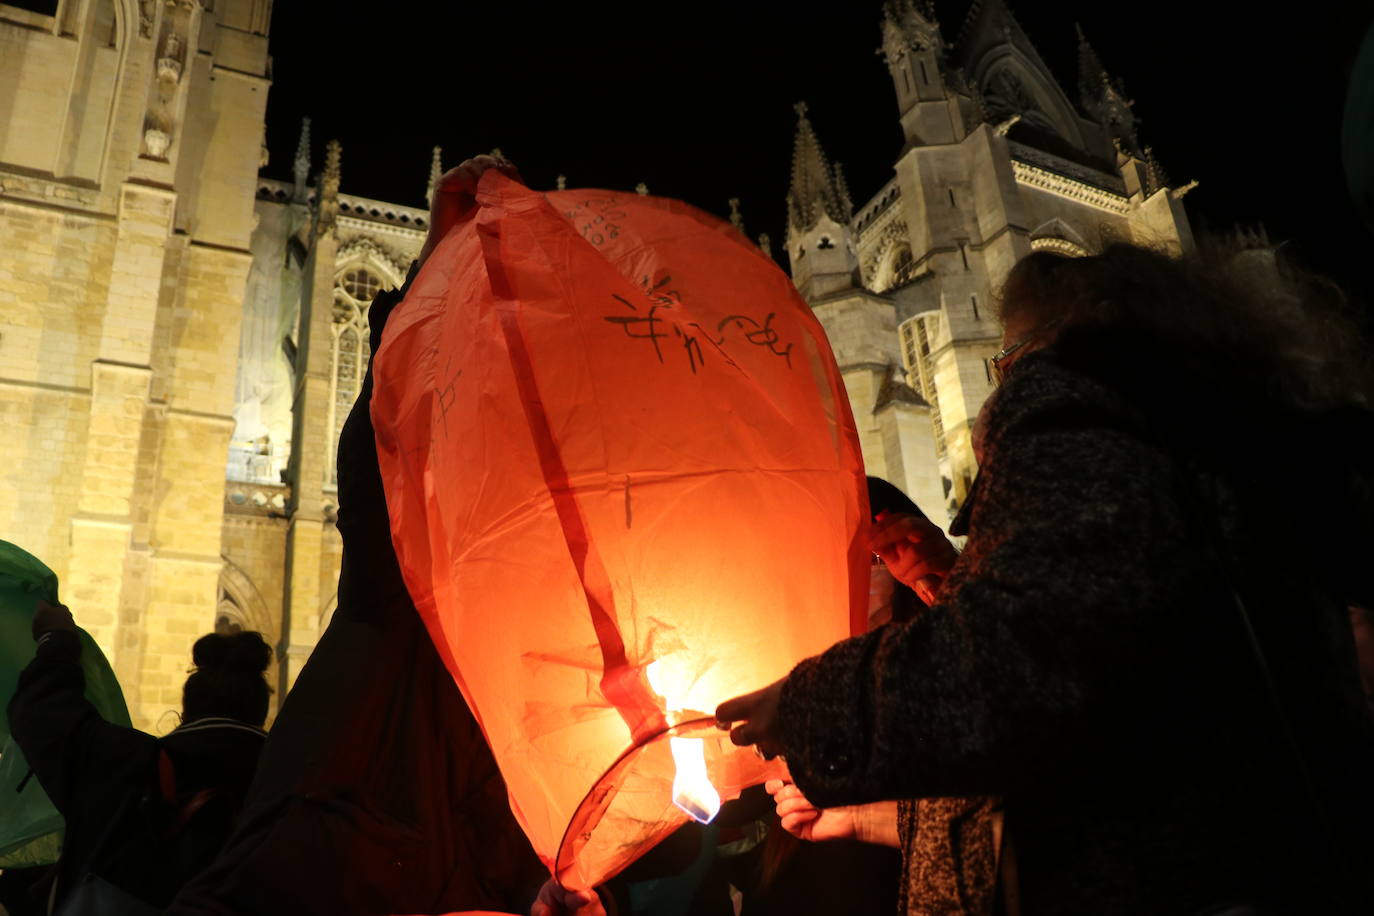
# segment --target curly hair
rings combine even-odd
[[[1374,372],[1356,326],[1344,312],[1344,299],[1332,284],[1268,256],[1266,251],[1235,251],[1215,244],[1197,254],[1179,258],[1130,244],[1114,243],[1097,256],[1071,258],[1036,251],[1013,267],[1001,294],[1000,309],[1004,320],[1025,313],[1041,320],[1059,318],[1068,329],[1102,331],[1137,351],[1146,346],[1172,361],[1172,369],[1200,394],[1223,391],[1233,406],[1248,405],[1267,413],[1284,409],[1318,412],[1345,407],[1374,408]]]
[[[1344,298],[1332,283],[1283,263],[1268,252],[1214,245],[1182,258],[1118,242],[1094,256],[1073,259],[1038,251],[1018,262],[1006,280],[998,303],[1003,320],[1057,328],[1053,347],[1063,358],[1128,395],[1163,436],[1202,464],[1256,481],[1291,480],[1295,473],[1322,482],[1306,527],[1321,533],[1344,572],[1367,565],[1374,542],[1374,364]],[[1364,573],[1357,591],[1368,596],[1370,575]]]

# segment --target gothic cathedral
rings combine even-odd
[[[168,731],[194,637],[215,627],[259,629],[278,650],[278,698],[291,684],[332,614],[340,559],[333,449],[369,359],[367,311],[378,290],[400,285],[427,232],[427,210],[342,194],[343,150],[331,142],[316,173],[306,122],[289,183],[261,179],[271,0],[0,0],[0,424],[0,535],[39,556],[59,574],[63,599],[108,654],[125,689],[136,726]],[[1058,84],[1001,0],[977,0],[951,35],[925,2],[887,0],[881,23],[904,139],[891,181],[856,208],[839,167],[827,161],[804,105],[799,105],[787,215],[787,258],[794,282],[825,326],[844,375],[869,471],[901,486],[937,522],[945,525],[976,473],[969,430],[992,385],[987,359],[1001,347],[992,297],[1013,263],[1038,248],[1080,256],[1115,238],[1186,251],[1193,244],[1180,197],[1137,137],[1130,104],[1081,35],[1077,102]],[[435,150],[430,186],[442,168]]]

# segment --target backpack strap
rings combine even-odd
[[[203,789],[191,796],[185,803],[178,805],[177,798],[175,765],[165,748],[159,747],[158,778],[160,793],[163,800],[175,813],[168,831],[168,836],[175,836],[183,830],[194,816],[220,793],[218,786]]]

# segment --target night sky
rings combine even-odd
[[[367,15],[321,16],[326,6],[277,1],[272,26],[274,81],[268,108],[269,177],[288,179],[302,114],[312,116],[316,171],[327,139],[343,141],[343,192],[422,207],[432,146],[442,145],[446,167],[498,145],[534,188],[551,188],[560,172],[572,187],[630,188],[644,180],[654,195],[674,196],[725,216],[729,197],[740,197],[747,231],[770,233],[780,256],[796,101],[804,98],[826,154],[844,164],[857,207],[888,180],[902,140],[892,83],[879,55],[881,2],[862,0],[814,4],[703,0],[689,4],[567,2],[552,6],[515,2],[433,4],[396,0]],[[1081,24],[1109,71],[1123,79],[1141,122],[1139,131],[1176,184],[1199,179],[1186,201],[1195,229],[1263,224],[1300,262],[1335,277],[1364,302],[1374,286],[1360,269],[1374,254],[1374,237],[1358,220],[1346,194],[1340,159],[1340,123],[1349,68],[1373,13],[1366,3],[1311,3],[1272,14],[1259,4],[1157,2],[1125,5],[1078,0],[1018,1],[1011,8],[1073,101],[1077,101],[1075,21]],[[968,0],[936,0],[947,41],[956,32]],[[1217,6],[1235,10],[1237,18],[1215,18]]]

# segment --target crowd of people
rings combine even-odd
[[[721,704],[716,716],[735,742],[784,757],[791,777],[745,793],[709,827],[688,826],[602,889],[564,889],[550,879],[513,821],[492,755],[412,607],[392,549],[370,418],[371,369],[339,443],[340,530],[344,545],[337,614],[266,737],[268,647],[257,634],[209,635],[195,643],[180,727],[161,739],[103,722],[85,702],[70,613],[45,605],[33,621],[38,650],[8,710],[16,739],[69,826],[62,860],[12,913],[146,912],[201,914],[442,912],[481,907],[542,915],[632,913],[1180,914],[1374,913],[1374,640],[1374,368],[1357,330],[1321,285],[1217,251],[1177,256],[1117,243],[1088,258],[1032,253],[1013,267],[1000,300],[1005,348],[991,361],[1000,382],[972,430],[980,473],[949,533],[965,539],[961,551],[895,487],[870,479],[874,573],[870,630],[798,665],[782,682]],[[438,182],[429,238],[410,278],[446,232],[470,215],[480,174],[510,163],[478,156]],[[379,293],[370,310],[373,352],[403,290]]]

